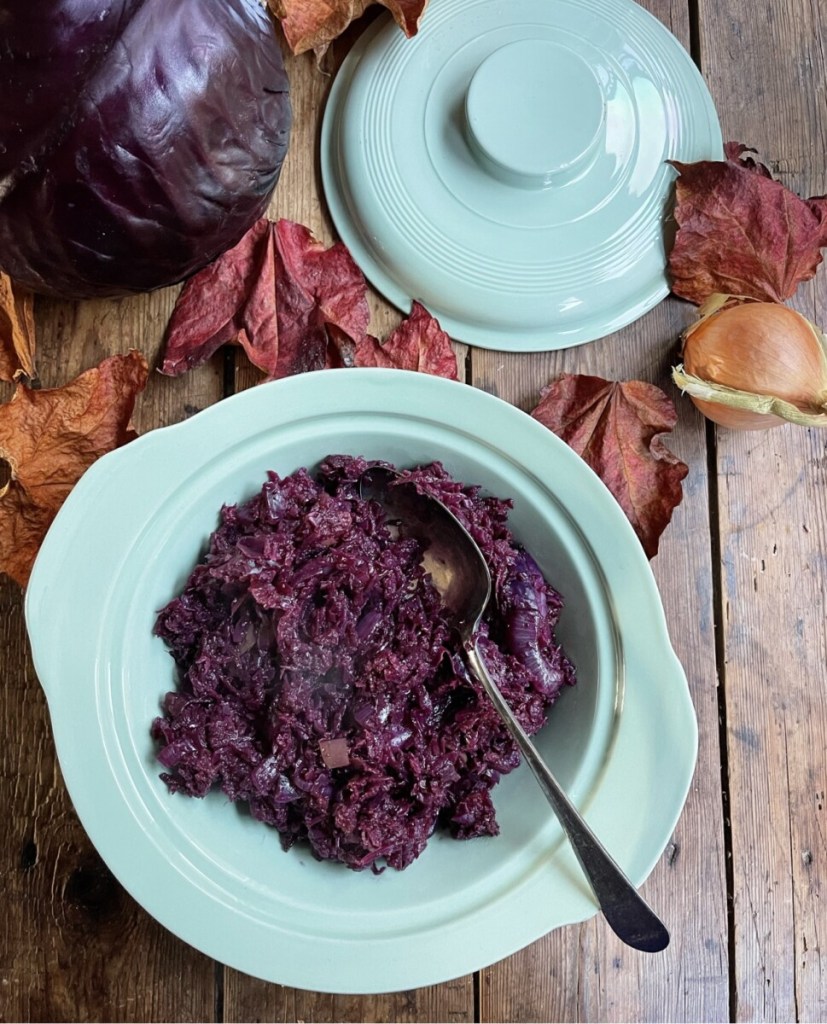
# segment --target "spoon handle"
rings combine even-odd
[[[517,720],[486,668],[476,645],[472,641],[466,648],[469,666],[485,689],[519,747],[565,831],[607,922],[620,939],[633,948],[648,952],[660,952],[670,943],[668,931],[594,834],[568,797]]]

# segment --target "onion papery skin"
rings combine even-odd
[[[699,318],[685,333],[683,339],[683,364],[673,368],[673,381],[708,419],[727,428],[745,430],[767,429],[789,422],[807,426],[827,426],[827,348],[823,332],[798,312],[780,304],[715,295],[699,309]]]

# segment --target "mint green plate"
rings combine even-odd
[[[688,53],[664,25],[631,0],[431,0],[418,35],[407,41],[389,17],[378,19],[356,43],[335,79],[324,115],[320,146],[324,191],[337,230],[374,287],[404,311],[418,298],[454,338],[481,347],[519,351],[563,348],[600,338],[635,320],[667,295],[666,234],[675,174],[665,161],[722,158],[721,133],[711,97]]]
[[[165,693],[174,687],[174,662],[152,631],[156,612],[178,592],[216,525],[220,507],[256,494],[270,469],[285,474],[336,452],[388,459],[403,466],[439,458],[456,477],[515,500],[511,526],[567,600],[558,632],[577,667],[580,683],[563,695],[537,739],[540,749],[596,832],[635,883],[642,883],[665,848],[685,800],[696,757],[696,723],[683,672],[670,646],[658,592],[638,540],[610,493],[577,456],[545,428],[517,409],[475,388],[425,375],[391,370],[350,369],[310,373],[262,385],[219,403],[181,424],[151,432],[93,464],[70,495],[44,541],[27,590],[25,612],[37,674],[46,692],[61,769],[81,822],[114,875],[149,913],[183,940],[221,962],[269,981],[314,990],[363,993],[413,988],[453,978],[503,958],[556,927],[594,915],[596,905],[558,824],[529,772],[520,768],[494,790],[501,835],[461,843],[436,834],[419,860],[403,872],[355,873],[337,864],[316,862],[303,847],[284,852],[275,831],[255,821],[215,792],[202,801],[171,795],[161,781],[149,730]]]

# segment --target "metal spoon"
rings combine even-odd
[[[475,641],[475,634],[491,595],[492,587],[489,570],[481,551],[466,529],[442,502],[419,493],[414,485],[400,480],[399,472],[378,465],[365,472],[360,481],[360,495],[381,503],[390,520],[397,520],[402,533],[420,540],[424,547],[423,563],[448,610],[453,614],[470,669],[484,687],[535,776],[565,831],[608,924],[627,945],[646,952],[660,952],[670,943],[668,931],[594,834],[567,796],[519,723],[486,669]]]

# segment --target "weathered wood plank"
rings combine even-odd
[[[5,899],[0,931],[0,1020],[123,1020],[212,1020],[214,1001],[214,963],[181,943],[150,918],[121,888],[89,843],[73,811],[57,765],[46,703],[30,662],[19,589],[6,581],[0,588],[0,646],[4,682],[0,690],[0,807],[0,874]],[[37,311],[40,375],[45,387],[63,384],[107,355],[137,347],[152,360],[175,295],[170,290],[133,299],[77,304],[39,301]],[[144,430],[180,419],[215,400],[222,393],[219,369],[213,365],[181,381],[170,381],[154,373],[137,409],[136,422]]]
[[[827,874],[824,837],[827,728],[827,662],[824,633],[827,518],[824,495],[825,432],[785,427],[765,433],[717,431],[723,579],[726,717],[733,848],[736,1014],[739,1021],[823,1020],[827,1014],[827,997],[821,949],[823,926],[822,892]],[[701,40],[704,69],[721,110],[726,135],[757,146],[785,184],[804,196],[827,191],[825,163],[827,64],[824,50],[827,3],[796,0],[787,4],[701,1]],[[822,267],[815,282],[801,289],[793,303],[815,322],[827,321],[827,281]]]
[[[640,321],[611,338],[566,353],[531,357],[472,352],[472,381],[527,409],[536,403],[540,387],[560,372],[584,372],[617,379],[646,379],[664,388],[678,402],[679,423],[668,443],[690,467],[685,497],[664,537],[653,567],[662,595],[673,645],[687,673],[699,723],[699,761],[692,789],[671,844],[642,891],[670,926],[672,941],[668,951],[654,958],[628,950],[598,917],[587,924],[558,930],[525,951],[484,972],[481,993],[482,1020],[629,1021],[723,1021],[728,1019],[728,963],[723,818],[721,798],[713,601],[705,430],[703,422],[671,388],[668,375],[678,334],[686,322],[687,308],[670,299]],[[690,37],[688,4],[655,1],[642,4],[658,17],[688,46]]]
[[[457,1024],[473,1021],[473,978],[468,976],[446,984],[380,996],[356,996],[326,995],[285,988],[251,980],[235,972],[228,972],[225,990],[225,1020],[244,1022],[319,1022],[363,1022],[367,1024],[404,1024],[425,1021],[436,1021]]]
[[[827,1011],[820,932],[823,928],[819,897],[827,874],[824,853],[824,803],[827,733],[824,578],[827,523],[824,501],[825,433],[787,426],[764,433],[716,432],[721,496],[721,545],[724,594],[725,683],[732,823],[737,1003],[738,1021],[823,1020]],[[825,4],[799,1],[780,6],[771,3],[702,3],[701,40],[704,67],[714,95],[720,97],[726,134],[757,146],[782,180],[801,195],[821,195],[827,186],[824,158],[827,123],[824,105],[827,71],[824,48]],[[823,269],[814,283],[800,290],[793,303],[818,323],[827,320],[827,285]]]

